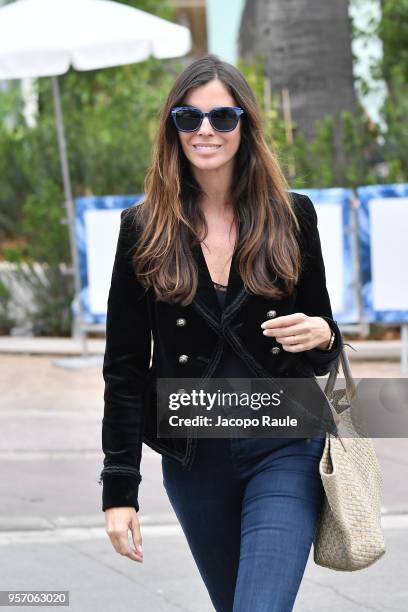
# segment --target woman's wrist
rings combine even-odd
[[[330,330],[330,336],[329,340],[321,344],[316,347],[317,348],[324,351],[329,351],[332,349],[335,339],[335,331],[331,329]]]
[[[329,323],[325,318],[321,317],[322,321],[324,321],[327,334],[325,340],[319,344],[314,347],[317,349],[323,351],[330,351],[333,346],[335,339],[336,335],[335,331]]]

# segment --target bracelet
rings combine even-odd
[[[331,334],[331,335],[328,346],[326,349],[323,350],[329,351],[331,350],[335,340],[335,333],[332,329]]]

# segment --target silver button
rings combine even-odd
[[[186,363],[188,360],[188,355],[183,354],[178,357],[178,361],[181,363]]]
[[[276,315],[277,314],[275,310],[269,310],[267,313],[267,317],[270,318],[274,318]]]
[[[176,321],[176,325],[178,326],[182,326],[186,325],[186,319],[184,318],[178,318]]]
[[[275,355],[279,354],[281,349],[280,348],[280,347],[275,346],[270,349],[270,352]]]

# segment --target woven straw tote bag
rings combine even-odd
[[[329,402],[336,428],[336,433],[326,432],[325,444],[319,466],[319,470],[325,494],[316,527],[313,544],[315,564],[335,570],[352,571],[362,569],[374,563],[385,553],[385,543],[381,527],[381,504],[383,477],[376,455],[372,440],[366,436],[356,420],[355,413],[351,419],[351,403],[356,391],[356,386],[352,376],[349,362],[343,345],[339,357],[330,373],[324,391]],[[346,389],[334,389],[340,359],[346,383]]]

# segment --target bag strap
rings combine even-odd
[[[352,374],[349,359],[343,345],[343,347],[340,356],[341,361],[346,383],[346,394],[349,402],[351,403],[353,399],[356,392],[356,384]]]
[[[328,379],[325,386],[324,393],[329,397],[332,393],[335,386],[339,369],[339,363],[341,363],[342,368],[346,384],[346,395],[349,402],[351,402],[356,392],[356,384],[352,374],[349,359],[345,350],[346,345],[355,350],[352,346],[344,342],[343,336],[341,335],[342,348],[339,356],[334,363],[330,371]]]
[[[332,368],[331,368],[327,382],[325,386],[324,392],[328,399],[330,408],[337,432],[336,435],[343,446],[344,450],[347,452],[349,445],[349,441],[339,434],[342,418],[342,414],[337,412],[329,399],[334,389],[339,369],[339,363],[341,363],[346,383],[346,396],[350,404],[356,392],[356,385],[352,375],[349,361],[343,343],[341,351]]]

